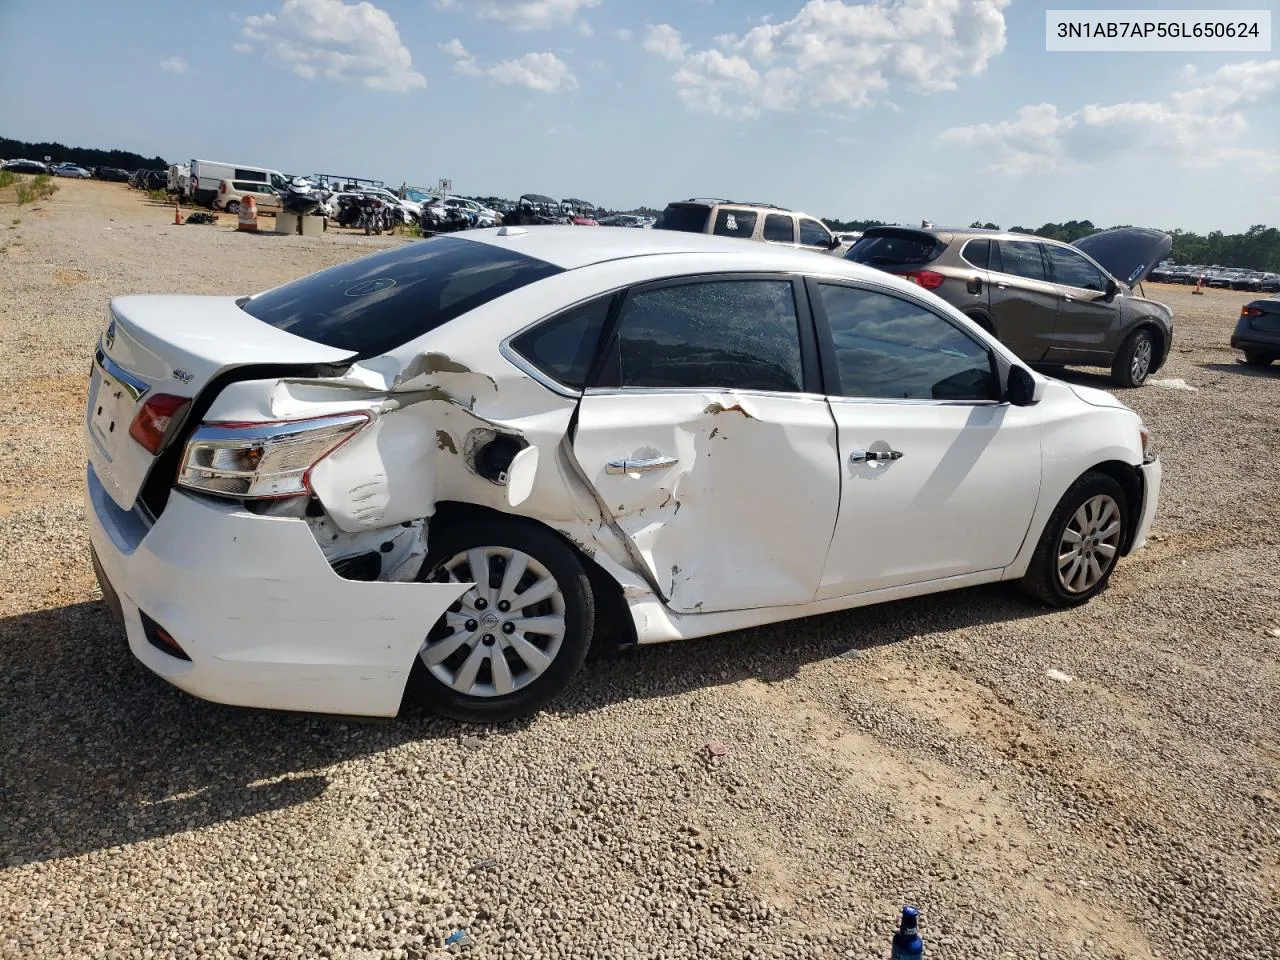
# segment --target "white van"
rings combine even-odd
[[[287,187],[287,178],[280,172],[272,169],[214,161],[191,159],[188,198],[195,203],[211,205],[217,197],[220,185],[223,180],[264,183],[278,190]]]
[[[190,168],[189,164],[176,164],[169,166],[168,173],[167,188],[169,192],[185,196],[189,195],[189,188]]]

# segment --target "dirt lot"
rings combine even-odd
[[[464,728],[415,712],[381,725],[248,712],[195,701],[135,665],[98,598],[83,537],[81,406],[88,361],[110,296],[127,293],[246,293],[401,240],[330,234],[319,238],[242,236],[225,227],[172,226],[172,212],[119,185],[66,181],[39,209],[0,207],[0,544],[0,957],[433,957],[453,930],[470,930],[473,957],[885,957],[897,906],[920,904],[929,957],[1280,958],[1280,601],[1280,404],[1280,370],[1248,371],[1225,345],[1245,293],[1149,287],[1175,309],[1177,342],[1159,383],[1123,395],[1147,419],[1165,461],[1164,498],[1150,547],[1122,563],[1109,591],[1080,611],[1047,613],[1007,587],[982,588],[653,649],[590,666],[555,712],[499,729]],[[729,752],[709,758],[712,739]]]

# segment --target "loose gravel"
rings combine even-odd
[[[366,723],[238,710],[196,701],[134,664],[93,583],[83,532],[81,410],[87,365],[110,296],[146,292],[246,293],[401,240],[331,233],[318,238],[242,236],[225,227],[172,226],[172,212],[119,185],[68,182],[37,210],[0,207],[0,545],[0,957],[497,957],[886,957],[898,906],[918,903],[930,958],[1280,958],[1279,603],[1280,370],[1249,371],[1225,345],[1245,294],[1150,286],[1176,312],[1176,349],[1158,379],[1183,381],[1195,391],[1156,385],[1122,394],[1149,423],[1165,462],[1164,497],[1150,547],[1123,562],[1109,590],[1082,610],[1047,612],[1006,586],[975,589],[642,651],[589,665],[568,698],[531,721],[489,728],[456,726],[411,709],[392,723]],[[1070,372],[1072,381],[1107,386],[1094,372]]]

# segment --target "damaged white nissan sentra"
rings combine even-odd
[[[488,721],[531,712],[567,687],[592,644],[655,643],[1000,580],[1017,580],[1047,604],[1081,604],[1104,588],[1120,556],[1144,544],[1158,498],[1161,469],[1138,415],[1105,393],[1041,377],[952,307],[911,283],[859,265],[765,244],[675,232],[508,227],[413,242],[312,275],[250,298],[154,296],[115,299],[93,363],[87,413],[87,510],[96,571],[108,601],[122,618],[132,651],[150,669],[197,697],[250,706],[342,714],[395,715],[407,690],[450,717]]]

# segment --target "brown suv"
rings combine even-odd
[[[843,243],[819,219],[769,204],[736,202],[716,199],[690,199],[669,204],[654,227],[661,229],[710,234],[781,244],[839,255],[842,251]]]
[[[975,229],[878,227],[866,230],[844,257],[905,277],[946,300],[996,336],[1028,363],[1109,366],[1113,381],[1126,388],[1139,386],[1164,363],[1172,343],[1172,314],[1169,307],[1138,295],[1133,290],[1171,250],[1171,237],[1157,231],[1129,227],[1106,231],[1067,244],[1030,235]]]

